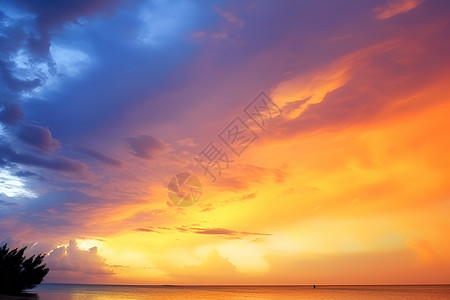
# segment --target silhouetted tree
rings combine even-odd
[[[45,255],[41,254],[27,258],[23,255],[27,247],[11,250],[7,247],[7,243],[0,248],[0,294],[16,294],[20,293],[25,289],[30,289],[41,283],[43,279],[49,271],[45,264],[42,264]]]

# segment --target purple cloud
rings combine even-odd
[[[18,153],[12,149],[9,145],[5,144],[0,144],[0,156],[4,164],[16,163],[29,166],[42,167],[48,169],[59,171],[68,172],[82,172],[87,168],[84,164],[75,160],[62,156],[48,156],[38,155],[26,153]]]
[[[15,103],[11,103],[3,106],[3,107],[4,108],[0,107],[0,122],[2,122],[6,124],[15,124],[17,121],[22,119],[24,114],[19,104]]]
[[[141,158],[148,159],[153,159],[156,154],[166,149],[168,147],[159,139],[151,136],[145,135],[140,135],[137,137],[133,137],[125,138],[129,146],[132,151],[131,153],[136,156]]]
[[[52,134],[49,129],[38,125],[33,125],[25,124],[20,127],[18,131],[17,136],[21,141],[33,147],[39,151],[46,152],[50,152],[60,147],[60,143],[52,137]]]
[[[106,155],[101,153],[94,150],[83,147],[78,147],[79,151],[89,156],[94,158],[102,163],[103,163],[110,166],[122,166],[122,162]]]

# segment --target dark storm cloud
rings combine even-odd
[[[3,106],[3,110],[1,106],[0,107],[0,122],[10,125],[15,123],[23,118],[23,112],[19,104],[15,103],[11,103]]]
[[[192,44],[187,38],[190,32],[209,22],[210,15],[214,12],[211,8],[200,6],[197,2],[181,1],[174,1],[169,10],[162,2],[127,2],[120,6],[115,14],[92,15],[81,24],[71,23],[59,31],[55,31],[52,37],[52,47],[56,45],[79,50],[88,58],[87,71],[76,80],[64,81],[64,101],[55,93],[50,93],[44,102],[30,101],[23,105],[24,110],[29,118],[48,126],[67,138],[77,135],[88,135],[98,127],[114,128],[118,126],[117,119],[140,102],[150,103],[153,109],[146,110],[148,120],[155,124],[174,112],[172,105],[159,101],[157,96],[184,83],[176,78],[168,80],[175,70],[194,56],[197,45]],[[180,24],[176,30],[170,31],[164,26],[165,22]],[[182,3],[184,11],[176,11],[177,3]],[[151,12],[152,17],[145,17],[144,11]],[[48,114],[48,111],[58,111],[58,114]],[[158,11],[158,6],[165,8]],[[152,40],[153,35],[159,37]]]
[[[36,63],[43,63],[47,65],[49,72],[55,75],[55,62],[50,54],[51,38],[51,31],[58,31],[62,25],[68,22],[75,22],[78,17],[91,15],[108,7],[112,7],[120,1],[36,1],[3,1],[4,6],[0,10],[0,93],[10,92],[14,99],[13,101],[17,101],[17,93],[25,91],[32,91],[41,86],[49,79],[41,67],[34,68]],[[16,58],[22,59],[32,70],[24,70],[18,67]]]
[[[4,1],[0,11],[0,108],[7,103],[17,103],[10,108],[15,108],[15,111],[3,110],[0,121],[4,123],[10,123],[22,116],[17,109],[18,103],[24,92],[31,92],[44,85],[49,80],[49,76],[57,76],[57,66],[50,52],[51,40],[54,34],[60,30],[62,26],[68,22],[76,22],[77,18],[91,16],[99,12],[105,13],[108,8],[112,8],[121,1],[103,1],[99,0],[89,1],[41,1]],[[40,124],[46,124],[45,120]],[[22,66],[18,65],[19,61]],[[47,111],[42,115],[46,115]]]
[[[166,149],[166,145],[159,139],[148,135],[139,135],[141,136],[125,138],[129,146],[132,151],[131,153],[136,156],[141,158],[148,159],[153,159],[156,154]]]
[[[20,92],[31,91],[42,85],[46,78],[38,68],[33,68],[36,63],[49,63],[48,50],[48,46],[46,53],[42,55],[34,51],[33,45],[32,41],[36,39],[39,34],[36,28],[36,24],[34,19],[29,17],[12,17],[5,14],[0,7],[0,93],[11,102],[16,102]],[[32,70],[27,71],[18,67],[17,58],[27,54],[27,59],[26,64],[30,65]],[[5,101],[3,98],[0,102]]]
[[[25,153],[19,153],[12,149],[10,145],[0,142],[0,156],[2,160],[6,163],[15,163],[23,165],[28,166],[40,167],[52,170],[67,172],[81,172],[85,170],[86,166],[80,162],[71,159],[66,157],[57,155],[49,156],[33,154]]]
[[[52,134],[49,129],[38,125],[33,125],[23,124],[19,129],[17,135],[18,138],[25,143],[33,147],[39,151],[45,152],[52,151],[60,147],[60,145],[58,141],[52,137]]]
[[[86,166],[82,163],[64,156],[50,153],[59,148],[60,144],[54,137],[47,127],[27,123],[28,111],[22,108],[24,93],[33,92],[38,88],[44,86],[51,76],[56,76],[56,64],[49,52],[50,42],[49,32],[58,28],[64,23],[73,21],[78,17],[84,14],[93,14],[97,10],[104,9],[107,1],[68,1],[63,3],[59,1],[5,1],[0,9],[0,121],[4,126],[3,137],[0,141],[0,165],[14,166],[16,164],[72,173],[78,173],[85,170]],[[113,5],[112,1],[108,1],[108,5]],[[41,115],[46,116],[49,110]],[[33,97],[30,102],[36,102]],[[40,124],[46,124],[45,120]],[[28,170],[22,170],[27,174]],[[16,142],[20,140],[23,144]]]
[[[40,25],[44,28],[49,28],[59,26],[65,22],[72,21],[81,16],[91,15],[100,11],[104,11],[108,8],[116,5],[123,1],[117,0],[67,0],[63,1],[57,0],[36,0],[32,1],[21,0],[17,1],[14,1],[18,6],[36,14],[38,16]]]
[[[122,166],[122,162],[97,151],[87,148],[83,147],[79,147],[78,150],[83,153],[89,156],[94,158],[99,161],[107,165],[114,166]]]
[[[29,49],[34,53],[41,56],[48,56],[51,43],[50,40],[50,30],[59,28],[59,27],[68,22],[76,22],[78,17],[92,15],[98,12],[114,6],[121,1],[95,0],[70,0],[66,1],[52,0],[41,0],[29,1],[22,0],[18,1],[8,1],[9,3],[18,8],[34,15],[37,19],[37,25],[35,29],[39,32],[39,36],[30,38],[28,42]]]
[[[84,164],[69,158],[60,156],[61,157],[53,157],[47,158],[31,155],[17,154],[13,161],[25,165],[41,167],[54,170],[68,172],[81,172],[86,169]]]

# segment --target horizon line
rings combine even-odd
[[[384,286],[423,286],[446,285],[450,285],[450,283],[415,283],[393,284],[319,284],[315,283],[307,284],[122,284],[100,283],[64,283],[46,282],[41,284],[69,285],[80,285],[103,286],[140,286],[145,287],[152,286],[159,287],[163,286],[172,287],[193,287],[216,286],[311,286],[315,285],[316,287],[321,286]]]

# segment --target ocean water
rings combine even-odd
[[[0,295],[0,299],[30,299],[53,300],[75,300],[88,299],[92,300],[127,299],[225,299],[229,300],[240,299],[322,299],[404,299],[408,300],[429,299],[450,299],[450,285],[407,285],[363,286],[317,286],[315,290],[310,286],[129,286],[107,285],[41,284],[26,295],[13,297]]]

